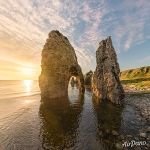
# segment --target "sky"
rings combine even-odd
[[[125,70],[127,69],[150,65],[150,14],[149,16],[150,8],[150,4],[149,0],[135,0],[137,1],[129,0],[0,0],[0,80],[12,80],[33,79],[37,79],[40,73],[41,55],[41,51],[50,31],[53,30],[58,30],[66,36],[74,48],[78,59],[78,61],[81,66],[84,73],[90,70],[94,71],[96,66],[95,53],[99,45],[99,42],[108,36],[112,37],[113,44],[116,51],[121,70]]]

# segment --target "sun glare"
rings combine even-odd
[[[23,80],[23,84],[25,88],[26,93],[27,93],[31,92],[32,84],[33,81],[31,80]]]
[[[23,74],[26,75],[33,75],[34,72],[32,68],[23,68],[22,71]]]

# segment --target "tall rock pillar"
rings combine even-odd
[[[119,78],[120,71],[118,62],[117,61],[117,57],[113,46],[112,43],[111,37],[106,38],[108,39],[103,40],[100,42],[99,47],[96,52],[96,60],[97,64],[96,69],[93,75],[92,81],[92,85],[93,95],[99,100],[109,100],[113,103],[118,104],[122,104],[124,96],[124,91]]]

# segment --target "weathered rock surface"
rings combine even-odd
[[[84,91],[84,79],[81,68],[80,67],[77,61],[77,58],[74,49],[71,45],[68,39],[64,36],[58,31],[52,30],[49,34],[49,36],[43,49],[42,54],[41,68],[42,68],[41,74],[39,78],[39,84],[41,91],[41,96],[44,97],[54,98],[66,96],[68,95],[68,87],[69,81],[72,76],[76,76],[79,86],[79,90],[82,94]]]
[[[91,70],[85,74],[84,82],[86,84],[84,85],[91,86],[91,84],[93,72]]]
[[[142,119],[143,119],[149,123],[150,123],[150,94],[146,93],[148,94],[136,93],[132,94],[134,93],[130,94],[126,94],[125,103],[128,105],[135,107],[139,112],[142,117]]]
[[[105,40],[102,40],[100,43],[99,47],[96,52],[96,58],[97,64],[96,69],[93,75],[92,81],[92,85],[93,95],[99,100],[109,100],[114,103],[117,104],[122,104],[124,96],[124,91],[120,82],[119,76],[120,72],[120,70],[119,65],[117,61],[117,57],[114,49],[112,43],[111,37],[109,37]]]

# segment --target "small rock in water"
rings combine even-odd
[[[117,149],[122,149],[122,144],[118,143],[115,144],[117,145],[115,145]]]
[[[139,138],[137,137],[134,138],[136,139],[134,140],[139,141]]]
[[[149,132],[150,132],[150,127],[148,127],[146,131]]]
[[[105,132],[108,134],[110,134],[110,130],[108,129],[107,128]]]
[[[99,131],[99,136],[102,136],[103,135],[102,131]]]
[[[146,138],[147,137],[146,133],[140,133],[140,137]]]
[[[147,147],[150,148],[150,144],[147,144]]]
[[[124,140],[124,136],[122,135],[121,135],[118,137],[122,140]]]
[[[119,134],[117,131],[113,130],[112,133],[114,136],[118,136]]]
[[[140,147],[136,147],[136,150],[141,150],[141,148]]]
[[[128,138],[132,138],[132,135],[127,135]]]
[[[148,135],[147,140],[150,141],[150,136],[149,137]]]

